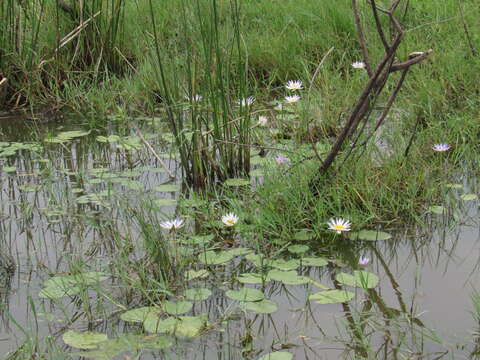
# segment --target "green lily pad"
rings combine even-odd
[[[278,352],[273,352],[265,355],[259,358],[258,360],[292,360],[293,358],[293,354],[286,352],[280,351],[276,351]]]
[[[167,301],[169,300],[162,302],[162,307],[165,312],[171,315],[178,315],[183,314],[189,311],[190,311],[193,306],[194,305],[190,302],[186,301]]]
[[[185,297],[190,300],[195,301],[200,301],[207,300],[212,294],[212,293],[209,289],[203,288],[190,288],[185,291]]]
[[[269,271],[267,277],[269,280],[273,280],[281,282],[286,285],[300,285],[304,284],[309,283],[309,279],[303,276],[299,276],[296,271],[284,271],[276,269]]]
[[[109,278],[100,272],[89,272],[87,273],[81,273],[73,275],[59,276],[55,276],[44,282],[44,288],[39,293],[39,297],[44,298],[55,299],[67,296],[72,296],[78,294],[81,290],[81,288],[85,288],[96,284]]]
[[[479,197],[475,194],[469,193],[471,194],[464,194],[459,197],[464,201],[468,201],[477,200],[478,198]]]
[[[206,252],[199,254],[198,257],[199,261],[204,264],[209,265],[221,265],[225,264],[229,262],[233,259],[235,255],[227,251],[222,251],[218,252],[212,251],[206,251]]]
[[[155,191],[164,192],[176,192],[181,190],[179,185],[173,184],[164,184],[162,185],[156,186],[153,188]]]
[[[184,274],[186,281],[191,280],[199,278],[206,278],[210,274],[208,270],[204,269],[202,269],[197,271],[195,270],[189,270]]]
[[[270,314],[275,312],[279,309],[276,303],[272,301],[267,299],[262,299],[264,300],[253,302],[241,302],[240,305],[243,310],[248,311],[260,314]]]
[[[153,317],[149,317],[143,324],[146,331],[153,333],[167,333],[174,336],[183,337],[195,337],[199,335],[207,325],[207,319],[205,315],[198,316],[187,316],[173,317],[161,320],[161,319]]]
[[[328,264],[328,262],[326,259],[319,257],[304,257],[306,258],[302,258],[301,261],[302,266],[312,266],[319,267],[324,266]]]
[[[237,277],[237,280],[242,283],[251,284],[262,284],[263,282],[263,278],[262,274],[254,273],[243,273]],[[265,281],[267,281],[266,278]]]
[[[365,271],[355,270],[353,275],[345,273],[341,273],[337,274],[336,279],[339,282],[345,285],[363,288],[364,289],[370,289],[376,287],[379,281],[379,279],[377,275],[370,272]]]
[[[154,204],[160,207],[167,206],[172,206],[177,204],[177,200],[173,199],[156,199],[158,200],[154,200]]]
[[[302,230],[297,232],[293,235],[293,239],[299,241],[306,241],[311,240],[314,236],[315,235],[312,231],[306,230]]]
[[[226,296],[231,299],[234,300],[245,302],[251,302],[260,301],[264,299],[264,294],[259,290],[253,288],[249,288],[245,287],[238,290],[230,290],[226,291]]]
[[[345,290],[326,290],[314,294],[309,296],[309,300],[313,300],[320,304],[326,304],[343,303],[347,302],[351,300],[355,297],[355,293]]]
[[[17,169],[16,166],[4,166],[3,169],[5,172],[10,173],[16,172]]]
[[[224,185],[231,187],[236,187],[241,186],[250,185],[250,181],[249,179],[237,178],[230,178],[232,179],[227,179],[224,183]]]
[[[193,236],[182,241],[183,242],[189,244],[201,245],[205,245],[211,242],[215,237],[215,235],[211,234],[207,235],[198,236]]]
[[[160,308],[151,306],[152,307],[143,307],[130,310],[126,311],[125,313],[121,314],[120,319],[127,322],[139,322],[141,323],[145,321],[145,320],[148,316],[148,314],[153,313],[157,315],[162,313],[162,310]]]
[[[78,332],[70,330],[63,334],[62,338],[65,344],[78,349],[96,349],[99,343],[107,341],[108,339],[107,335],[101,333],[91,332]]]
[[[284,270],[286,271],[290,270],[294,270],[300,267],[300,262],[298,259],[294,259],[288,260],[281,259],[277,260],[274,260],[269,264],[273,267],[280,270]]]
[[[445,188],[446,187],[454,189],[462,189],[464,185],[455,183],[451,183],[449,184],[445,184]]]
[[[391,235],[385,232],[380,231],[368,230],[362,230],[358,232],[354,232],[349,234],[349,238],[353,240],[375,241],[379,241],[391,239],[392,237]]]
[[[429,210],[429,212],[439,215],[441,215],[445,213],[445,208],[443,206],[433,205],[435,206],[430,206],[428,210]]]
[[[309,250],[309,246],[305,245],[292,245],[288,247],[288,251],[295,254],[301,254],[306,252]]]
[[[239,256],[246,255],[252,253],[252,250],[247,248],[235,248],[237,249],[228,250],[227,252],[233,256]]]

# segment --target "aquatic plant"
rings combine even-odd
[[[328,228],[340,234],[343,232],[347,232],[350,231],[351,225],[350,221],[347,220],[342,218],[333,218],[329,220],[328,224]]]

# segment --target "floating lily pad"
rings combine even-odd
[[[263,282],[263,280],[268,281],[265,279],[263,279],[262,274],[254,273],[244,273],[237,277],[237,280],[242,283],[251,284],[262,284]]]
[[[197,271],[195,270],[188,270],[184,275],[186,280],[191,280],[199,278],[204,278],[208,277],[209,273],[209,271],[205,269],[202,269]]]
[[[197,337],[207,325],[207,319],[205,315],[200,316],[184,316],[167,318],[162,320],[154,317],[149,317],[143,324],[146,331],[153,333],[167,333],[174,336],[185,337]]]
[[[358,232],[354,232],[349,234],[349,238],[353,240],[375,241],[379,241],[391,239],[392,237],[391,235],[385,232],[380,231],[368,230],[362,230]]]
[[[297,259],[292,259],[287,261],[287,260],[280,259],[278,260],[273,260],[269,265],[280,270],[284,270],[286,271],[290,270],[294,270],[300,267],[300,261]]]
[[[299,241],[306,241],[311,240],[314,236],[315,235],[312,231],[306,230],[302,230],[297,232],[293,235],[293,239]]]
[[[164,192],[175,192],[180,191],[180,186],[175,184],[162,184],[164,185],[160,185],[153,188],[155,191]]]
[[[450,184],[445,184],[445,187],[456,189],[462,189],[463,187],[463,185],[461,184],[452,183]]]
[[[162,313],[162,310],[160,308],[151,306],[152,307],[143,307],[130,310],[126,311],[125,313],[121,314],[120,319],[127,322],[139,322],[141,323],[145,321],[145,320],[148,316],[148,314],[152,313],[157,315]]]
[[[203,288],[190,288],[185,291],[185,297],[190,300],[195,301],[202,301],[208,299],[212,294],[212,293],[209,289]]]
[[[199,254],[198,258],[200,262],[201,262],[207,265],[221,265],[225,264],[229,262],[233,259],[235,255],[227,251],[222,251],[218,252],[212,251],[206,251],[206,252]]]
[[[430,206],[428,210],[429,210],[429,212],[439,215],[441,215],[445,213],[445,208],[443,206],[433,205],[435,206]]]
[[[107,276],[100,272],[90,272],[88,273],[81,273],[73,275],[61,276],[56,276],[51,278],[44,282],[44,288],[39,293],[39,297],[54,299],[66,296],[72,296],[78,294],[82,288],[89,287],[107,279]]]
[[[315,301],[319,304],[326,304],[343,303],[347,302],[351,300],[355,297],[355,293],[345,290],[326,290],[314,294],[309,297],[310,300]]]
[[[250,181],[249,179],[237,178],[230,178],[232,179],[227,179],[224,183],[226,186],[233,187],[243,186],[250,185]]]
[[[268,272],[268,279],[269,279],[282,282],[286,285],[300,285],[305,284],[309,282],[309,279],[303,276],[299,276],[296,271],[284,271],[275,269]]]
[[[471,194],[464,194],[459,197],[464,201],[468,201],[477,200],[478,198],[479,197],[475,194],[469,193]]]
[[[193,305],[191,302],[185,301],[167,301],[169,300],[162,302],[162,307],[165,312],[171,315],[178,315],[183,314],[191,310],[191,309]]]
[[[228,250],[227,252],[232,255],[235,256],[239,256],[246,255],[253,252],[251,251],[253,250],[246,248],[235,248],[237,249]]]
[[[264,294],[259,290],[253,288],[249,288],[245,287],[238,290],[230,290],[226,291],[226,296],[233,300],[235,300],[245,302],[251,302],[260,301],[264,299]]]
[[[301,261],[302,266],[312,266],[319,267],[324,266],[328,264],[328,262],[326,259],[319,257],[304,257],[306,258],[302,258]]]
[[[248,311],[260,314],[268,314],[276,312],[278,309],[278,307],[276,303],[272,301],[267,299],[262,299],[264,300],[253,302],[242,302],[240,303],[240,307],[244,309],[246,311]]]
[[[341,273],[337,274],[336,279],[339,282],[345,285],[358,287],[366,289],[370,289],[376,287],[379,281],[379,279],[377,275],[370,272],[364,271],[355,270],[353,275],[345,273]]]
[[[70,330],[63,334],[62,338],[65,343],[70,346],[79,349],[96,349],[99,343],[107,341],[108,339],[107,335],[101,333],[91,332],[78,332]]]
[[[17,169],[16,166],[4,166],[3,169],[5,172],[10,173],[16,172]]]
[[[299,254],[307,252],[309,250],[309,246],[305,245],[292,245],[288,247],[288,251],[295,254]]]
[[[278,352],[273,352],[265,355],[259,358],[258,360],[292,360],[293,358],[293,354],[286,352],[280,351],[276,351]]]
[[[172,206],[177,204],[177,200],[173,199],[156,199],[158,200],[154,200],[155,205],[162,207],[165,206]]]

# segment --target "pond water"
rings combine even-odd
[[[113,277],[101,283],[105,291],[90,291],[86,301],[74,295],[53,299],[38,297],[45,281],[55,275],[66,275],[79,268],[110,274],[121,247],[105,240],[106,231],[111,231],[131,239],[140,238],[140,230],[133,223],[129,212],[117,205],[127,202],[132,209],[153,198],[160,214],[173,215],[178,194],[178,179],[167,192],[157,187],[170,181],[167,171],[179,175],[176,160],[170,159],[169,135],[156,119],[140,121],[145,138],[154,145],[168,167],[168,171],[151,155],[135,132],[120,122],[113,122],[103,131],[87,131],[88,126],[79,122],[67,124],[32,124],[20,119],[0,122],[0,354],[7,358],[33,334],[42,339],[49,337],[69,354],[80,351],[63,344],[62,335],[69,329],[106,333],[112,338],[124,334],[141,332],[141,325],[122,321],[119,316],[124,310],[144,306]],[[422,228],[396,231],[390,240],[365,242],[360,246],[352,246],[351,240],[341,238],[335,253],[321,254],[333,261],[320,267],[303,266],[295,267],[300,274],[329,288],[341,288],[334,276],[358,269],[357,262],[361,254],[371,260],[364,270],[378,275],[379,283],[373,289],[347,288],[357,296],[347,303],[318,304],[307,297],[321,290],[314,283],[287,285],[278,280],[266,283],[263,290],[266,297],[276,303],[278,310],[268,315],[242,310],[224,294],[232,285],[231,274],[250,273],[255,267],[241,256],[225,266],[212,266],[216,279],[208,278],[197,283],[212,290],[212,294],[206,301],[197,301],[187,315],[208,314],[209,321],[218,324],[201,336],[192,339],[172,338],[172,347],[159,351],[142,350],[139,359],[257,359],[268,352],[281,351],[293,354],[295,359],[316,359],[361,358],[366,356],[366,349],[383,359],[412,358],[419,359],[470,358],[475,345],[474,331],[480,326],[473,316],[472,294],[480,287],[478,267],[480,250],[477,200],[461,201],[460,194],[474,192],[477,186],[466,172],[452,191],[452,207],[443,215],[426,215],[426,225]],[[132,261],[142,260],[142,246],[133,243]],[[342,254],[343,264],[333,259]],[[121,354],[111,358],[126,359]]]

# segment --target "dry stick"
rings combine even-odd
[[[155,157],[166,171],[171,179],[175,179],[175,176],[166,165],[164,162],[156,152],[149,142],[145,139],[142,133],[139,128],[135,125],[131,124],[130,126],[133,128],[141,140],[145,145],[148,149]]]
[[[389,49],[389,45],[386,40],[382,25],[380,20],[379,17],[375,0],[370,0],[370,2],[376,25],[377,31],[386,51],[390,50]]]
[[[368,76],[371,77],[372,75],[372,71],[368,53],[368,49],[367,49],[365,37],[363,32],[363,28],[361,24],[361,20],[357,5],[356,0],[352,0],[352,5],[355,23],[358,35],[358,37],[360,45],[362,52],[363,58]]]
[[[310,82],[310,86],[309,87],[308,92],[309,94],[311,90],[314,82],[318,74],[321,67],[326,59],[334,49],[334,47],[331,47],[323,57],[320,62],[315,71]]]

